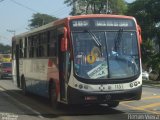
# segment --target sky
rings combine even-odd
[[[24,32],[28,31],[28,24],[30,24],[29,20],[32,19],[32,15],[37,12],[47,14],[54,16],[58,18],[63,18],[69,15],[70,11],[71,11],[71,7],[68,7],[65,3],[64,5],[64,0],[0,0],[0,43],[2,43],[6,45],[11,45],[11,41],[13,34],[14,36],[14,30],[16,35]],[[133,0],[125,0],[129,3],[135,1]]]

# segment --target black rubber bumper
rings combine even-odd
[[[119,91],[109,92],[87,92],[79,90],[69,87],[68,88],[68,104],[93,104],[91,103],[98,104],[104,104],[108,103],[112,101],[125,101],[136,100],[140,100],[141,98],[142,90],[142,86],[139,87],[134,89],[128,90]],[[95,98],[97,99],[93,99],[87,100],[86,98],[88,97]]]

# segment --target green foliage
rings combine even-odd
[[[152,55],[152,60],[150,64],[151,64],[154,69],[155,67],[155,70],[160,72],[160,53],[157,53]]]
[[[148,11],[146,10],[151,8],[147,8],[147,5],[149,0],[136,0],[136,1],[128,5],[128,10],[127,14],[132,16],[136,17],[136,18],[142,29],[142,33],[143,39],[148,40],[146,39],[151,38],[153,37],[155,32],[153,32],[155,29],[154,22],[150,14],[151,13],[146,12]]]
[[[36,28],[46,24],[53,21],[58,19],[58,18],[50,16],[50,15],[37,13],[35,15],[34,13],[32,17],[33,17],[30,21],[29,19],[30,22],[29,27],[32,28]]]
[[[143,48],[142,51],[142,57],[143,59],[142,60],[144,65],[146,65],[146,66],[151,63],[153,55],[157,54],[155,52],[155,50],[153,46],[153,41],[151,39],[147,39],[147,40],[143,42],[142,47]]]
[[[136,0],[136,1],[128,5],[128,8],[127,15],[135,16],[142,29],[143,45],[142,44],[143,52],[142,50],[143,56],[142,55],[143,64],[145,64],[147,66],[152,66],[152,68],[160,73],[160,51],[159,49],[159,52],[156,52],[154,46],[153,41],[156,37],[157,40],[156,45],[157,43],[160,49],[160,47],[160,0]]]
[[[69,6],[73,6],[72,10],[70,14],[73,15],[90,14],[103,14],[101,13],[105,14],[109,12],[113,14],[121,14],[125,13],[127,7],[125,2],[123,1],[125,0],[65,0],[65,2],[63,2]]]
[[[10,53],[11,51],[11,46],[7,45],[4,45],[0,43],[0,53]]]
[[[157,26],[160,22],[160,1],[158,0],[136,0],[136,1],[128,5],[128,8],[127,15],[131,15],[135,17],[136,17],[136,18],[142,29],[143,40],[147,40],[149,37],[150,39],[158,35],[159,33],[160,25],[158,26]]]
[[[110,3],[111,9],[113,12],[111,13],[118,14],[124,14],[126,12],[127,8],[127,6],[124,0],[110,0]]]
[[[147,67],[152,67],[153,70],[156,71],[157,75],[159,75],[159,77],[155,80],[160,80],[160,53],[157,53],[153,54],[149,57],[151,58],[147,60],[147,65],[146,63]]]

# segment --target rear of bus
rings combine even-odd
[[[131,100],[138,100],[141,98],[142,86],[141,63],[140,52],[140,48],[141,38],[136,20],[132,17],[125,16],[109,15],[85,15],[83,16],[71,17],[69,23],[70,28],[71,44],[73,51],[71,65],[71,74],[69,80],[69,86],[67,91],[68,99],[68,103],[73,104],[95,103],[98,104],[106,103],[112,106],[117,106],[120,101]]]

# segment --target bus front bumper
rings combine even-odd
[[[87,92],[79,90],[69,87],[68,88],[68,104],[106,104],[113,101],[125,101],[136,100],[140,100],[141,98],[142,90],[142,86],[140,86],[140,87],[129,90],[118,91],[108,92]]]

